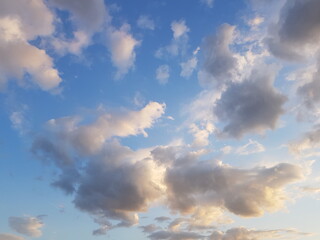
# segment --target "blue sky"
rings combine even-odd
[[[0,240],[118,239],[185,240],[194,239],[217,240],[265,240],[278,239],[317,240],[319,236],[319,211],[320,85],[319,73],[320,5],[319,0],[191,0],[115,1],[93,0],[3,0],[0,4],[0,188]]]

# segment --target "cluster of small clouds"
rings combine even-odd
[[[5,89],[9,80],[16,80],[20,86],[28,86],[27,75],[31,75],[30,80],[43,90],[58,93],[62,90],[60,85],[62,81],[58,70],[54,65],[54,59],[47,54],[47,49],[53,49],[57,53],[61,55],[70,54],[81,55],[83,50],[93,43],[93,36],[98,33],[103,35],[105,40],[105,45],[109,50],[111,61],[117,70],[115,78],[122,78],[134,65],[136,55],[135,50],[142,42],[134,38],[130,31],[130,25],[124,24],[119,28],[112,26],[112,19],[103,0],[83,1],[65,0],[38,1],[24,0],[18,3],[7,0],[1,3],[0,20],[0,85],[1,89]],[[72,37],[66,37],[64,33],[59,31],[56,9],[69,12],[71,21],[73,25]],[[138,21],[139,27],[150,29],[154,29],[154,24],[152,20],[145,16],[141,16]],[[42,40],[41,48],[29,42],[38,38]]]

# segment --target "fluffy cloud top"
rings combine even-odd
[[[40,237],[42,234],[41,228],[45,225],[43,223],[39,218],[33,217],[10,217],[9,220],[9,226],[17,232],[25,235],[31,237]]]

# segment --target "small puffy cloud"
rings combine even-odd
[[[159,58],[162,58],[167,56],[171,57],[172,56],[184,55],[188,46],[188,33],[190,30],[187,26],[184,20],[179,20],[181,21],[173,21],[171,24],[171,28],[173,35],[173,39],[172,39],[170,44],[164,47],[159,48],[156,52],[155,56]]]
[[[124,76],[134,65],[136,55],[135,52],[135,48],[140,45],[140,41],[136,40],[129,32],[131,27],[125,23],[120,29],[116,29],[111,26],[107,32],[107,45],[109,50],[111,54],[111,59],[113,64],[117,69],[116,78],[120,78]]]
[[[155,25],[154,22],[149,16],[145,15],[140,15],[137,21],[137,24],[139,28],[144,29],[153,30],[155,29]]]
[[[16,232],[20,233],[29,237],[40,237],[42,234],[41,228],[45,225],[44,224],[41,220],[40,218],[34,217],[10,217],[9,219],[9,223],[10,227],[16,231]]]
[[[221,98],[216,103],[214,109],[214,113],[220,121],[225,121],[226,123],[222,131],[222,136],[239,138],[240,137],[247,133],[262,133],[266,130],[276,128],[279,117],[284,113],[283,104],[286,102],[287,98],[276,90],[273,86],[273,82],[275,78],[276,70],[274,67],[265,65],[264,68],[254,69],[248,79],[238,83],[234,83],[229,86],[226,91],[222,93]]]
[[[256,153],[263,152],[265,151],[265,147],[263,145],[256,141],[249,139],[249,142],[246,144],[236,149],[236,154],[243,155],[247,155]]]
[[[202,4],[206,5],[207,7],[212,8],[214,3],[214,0],[200,0]]]
[[[4,88],[9,79],[16,79],[20,85],[24,85],[25,75],[29,74],[33,83],[37,85],[43,90],[47,91],[49,90],[54,91],[59,85],[62,80],[61,79],[58,72],[54,67],[53,60],[45,51],[30,44],[29,41],[37,38],[38,37],[47,36],[53,33],[53,15],[43,2],[44,1],[36,1],[24,0],[18,3],[5,0],[0,11],[0,88]]]
[[[186,33],[190,31],[190,30],[186,25],[185,21],[183,20],[179,20],[181,21],[173,21],[171,24],[171,30],[173,31],[173,35],[174,39],[177,39],[181,37],[186,34]]]
[[[148,224],[150,225],[140,226],[140,228],[144,230],[142,231],[146,233],[151,233],[156,231],[156,230],[160,228],[158,227],[157,226],[153,224]]]
[[[193,57],[191,58],[185,62],[183,62],[180,64],[181,68],[181,71],[180,76],[187,78],[190,77],[197,66],[198,60],[196,57]]]
[[[291,61],[301,60],[308,56],[313,54],[319,48],[320,32],[320,2],[317,0],[288,0],[281,11],[279,19],[277,23],[270,27],[272,35],[265,39],[271,53],[280,58]]]
[[[251,19],[248,21],[248,25],[254,28],[254,27],[258,26],[264,22],[264,18],[259,16],[258,16],[256,17],[255,17]]]
[[[0,240],[24,240],[24,238],[16,235],[3,233],[0,233]]]
[[[202,126],[199,126],[196,124],[195,123],[191,124],[189,128],[194,137],[193,146],[200,147],[206,146],[209,144],[209,140],[208,139],[210,135],[211,134],[212,134],[214,130],[214,126],[209,122],[202,124]]]
[[[159,82],[159,83],[163,85],[167,83],[170,76],[170,70],[168,65],[162,65],[158,67],[156,71],[156,78]]]

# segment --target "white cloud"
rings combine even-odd
[[[41,228],[45,225],[44,224],[39,218],[35,217],[10,217],[9,220],[9,226],[17,232],[25,235],[31,237],[40,237],[42,234]]]
[[[160,84],[164,84],[163,85],[167,83],[170,76],[170,70],[168,65],[162,65],[158,67],[156,71],[156,78],[159,82]]]
[[[173,56],[184,55],[188,46],[188,33],[190,30],[187,26],[184,20],[179,20],[181,21],[173,21],[171,24],[171,28],[173,35],[173,39],[172,39],[170,44],[164,47],[159,48],[156,52],[155,55],[156,57],[161,58],[169,56]]]
[[[137,21],[137,25],[142,29],[154,30],[155,29],[155,25],[154,22],[149,16],[145,15],[140,15]]]
[[[186,25],[184,20],[179,20],[181,21],[173,21],[171,24],[171,30],[173,31],[173,35],[174,39],[177,39],[181,37],[186,34],[186,33],[190,31],[190,30]]]
[[[187,61],[186,62],[182,62],[180,65],[181,67],[181,71],[180,76],[187,78],[190,77],[197,66],[198,61],[196,57],[193,57],[191,58]]]
[[[116,78],[120,78],[124,76],[134,65],[136,55],[134,51],[136,47],[140,45],[140,41],[138,41],[129,33],[130,29],[130,25],[125,24],[119,29],[115,29],[112,27],[108,30],[107,35],[108,41],[107,45],[111,54],[111,58],[112,62],[117,69]]]
[[[241,155],[247,155],[257,153],[263,152],[265,151],[265,147],[263,145],[256,141],[249,139],[249,142],[246,144],[242,146],[237,148],[235,153]]]
[[[7,81],[12,78],[18,81],[19,85],[24,85],[25,75],[27,73],[31,75],[31,80],[43,90],[49,91],[54,91],[62,81],[57,70],[54,67],[52,58],[47,55],[45,51],[30,44],[29,41],[35,39],[36,37],[47,36],[53,33],[53,16],[52,14],[42,1],[36,1],[24,0],[19,2],[19,6],[15,1],[9,1],[5,0],[2,4],[3,6],[0,11],[0,87],[5,88]]]
[[[203,147],[208,145],[209,144],[209,140],[208,139],[210,135],[211,134],[212,134],[214,130],[214,126],[209,122],[205,123],[204,123],[200,126],[196,125],[195,123],[191,124],[189,128],[194,137],[193,146],[198,147]]]

